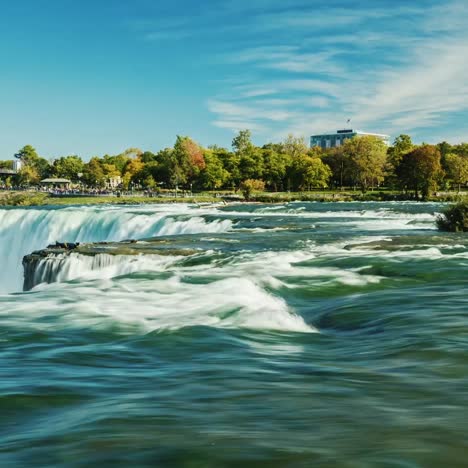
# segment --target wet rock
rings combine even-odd
[[[41,283],[51,283],[57,281],[57,273],[67,257],[71,255],[92,256],[103,254],[117,256],[117,255],[124,256],[147,255],[153,254],[171,256],[188,256],[199,252],[198,250],[178,245],[177,241],[160,238],[146,239],[141,242],[131,239],[120,242],[76,243],[67,243],[57,242],[48,246],[47,248],[33,252],[25,256],[22,261],[24,273],[23,290],[28,291]]]

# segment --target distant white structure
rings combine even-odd
[[[20,171],[23,165],[21,159],[15,159],[13,162],[13,169],[17,174]]]
[[[310,147],[320,147],[323,149],[338,147],[342,145],[346,139],[350,139],[359,136],[372,136],[376,137],[380,139],[388,146],[390,145],[390,135],[363,132],[351,129],[344,129],[335,131],[337,132],[314,135],[310,136]]]
[[[16,159],[12,161],[11,169],[1,168],[0,169],[0,175],[5,176],[12,176],[16,174],[20,171],[22,167],[22,163],[20,159]]]
[[[119,176],[115,176],[107,179],[106,184],[106,188],[110,189],[114,189],[120,186],[122,182],[122,178]]]

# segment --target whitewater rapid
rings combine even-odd
[[[98,207],[70,207],[58,209],[43,208],[33,209],[0,209],[0,257],[3,267],[0,272],[0,292],[12,292],[21,290],[23,273],[21,262],[23,256],[55,242],[84,242],[117,241],[128,239],[140,239],[150,237],[186,234],[225,232],[233,227],[231,221],[226,219],[205,220],[201,215],[214,210],[204,210],[192,205],[177,204],[179,205],[159,205],[152,207],[118,207],[114,206]]]
[[[323,291],[337,287],[350,288],[377,287],[388,280],[380,269],[371,267],[372,261],[405,262],[408,258],[462,260],[468,257],[464,245],[458,250],[445,251],[443,245],[393,246],[391,233],[433,232],[435,215],[429,212],[398,211],[392,208],[360,205],[358,210],[317,204],[274,206],[239,205],[230,207],[182,205],[80,207],[32,209],[0,209],[0,254],[4,267],[0,272],[0,309],[9,313],[1,317],[4,324],[14,320],[36,327],[84,327],[103,328],[116,326],[145,332],[199,325],[229,328],[250,328],[308,333],[316,331],[285,299],[295,291]],[[151,254],[129,255],[111,255],[104,253],[92,256],[74,253],[39,260],[35,270],[35,288],[27,294],[4,294],[21,291],[22,281],[21,258],[25,255],[55,242],[90,242],[148,238],[167,235],[168,242],[177,243],[180,238],[194,253],[188,256]],[[56,320],[43,320],[52,314]]]

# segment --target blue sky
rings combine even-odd
[[[234,132],[249,127],[257,144],[280,140],[289,133],[304,136],[345,126],[348,118],[357,129],[390,134],[410,133],[416,141],[468,141],[468,1],[403,0],[174,0],[170,1],[150,0],[0,0],[0,159],[8,159],[24,144],[33,144],[45,158],[77,153],[87,159],[92,155],[115,154],[131,146],[154,151],[173,144],[176,134],[189,135],[202,144],[230,145]]]

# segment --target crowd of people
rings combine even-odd
[[[8,185],[0,181],[0,191],[24,191],[45,193],[57,197],[106,197],[104,196],[113,197],[179,197],[183,198],[190,197],[194,194],[188,190],[170,191],[140,190],[124,190],[120,188],[111,189],[105,188],[72,187],[48,186],[38,186],[34,187],[28,186],[16,186]]]

